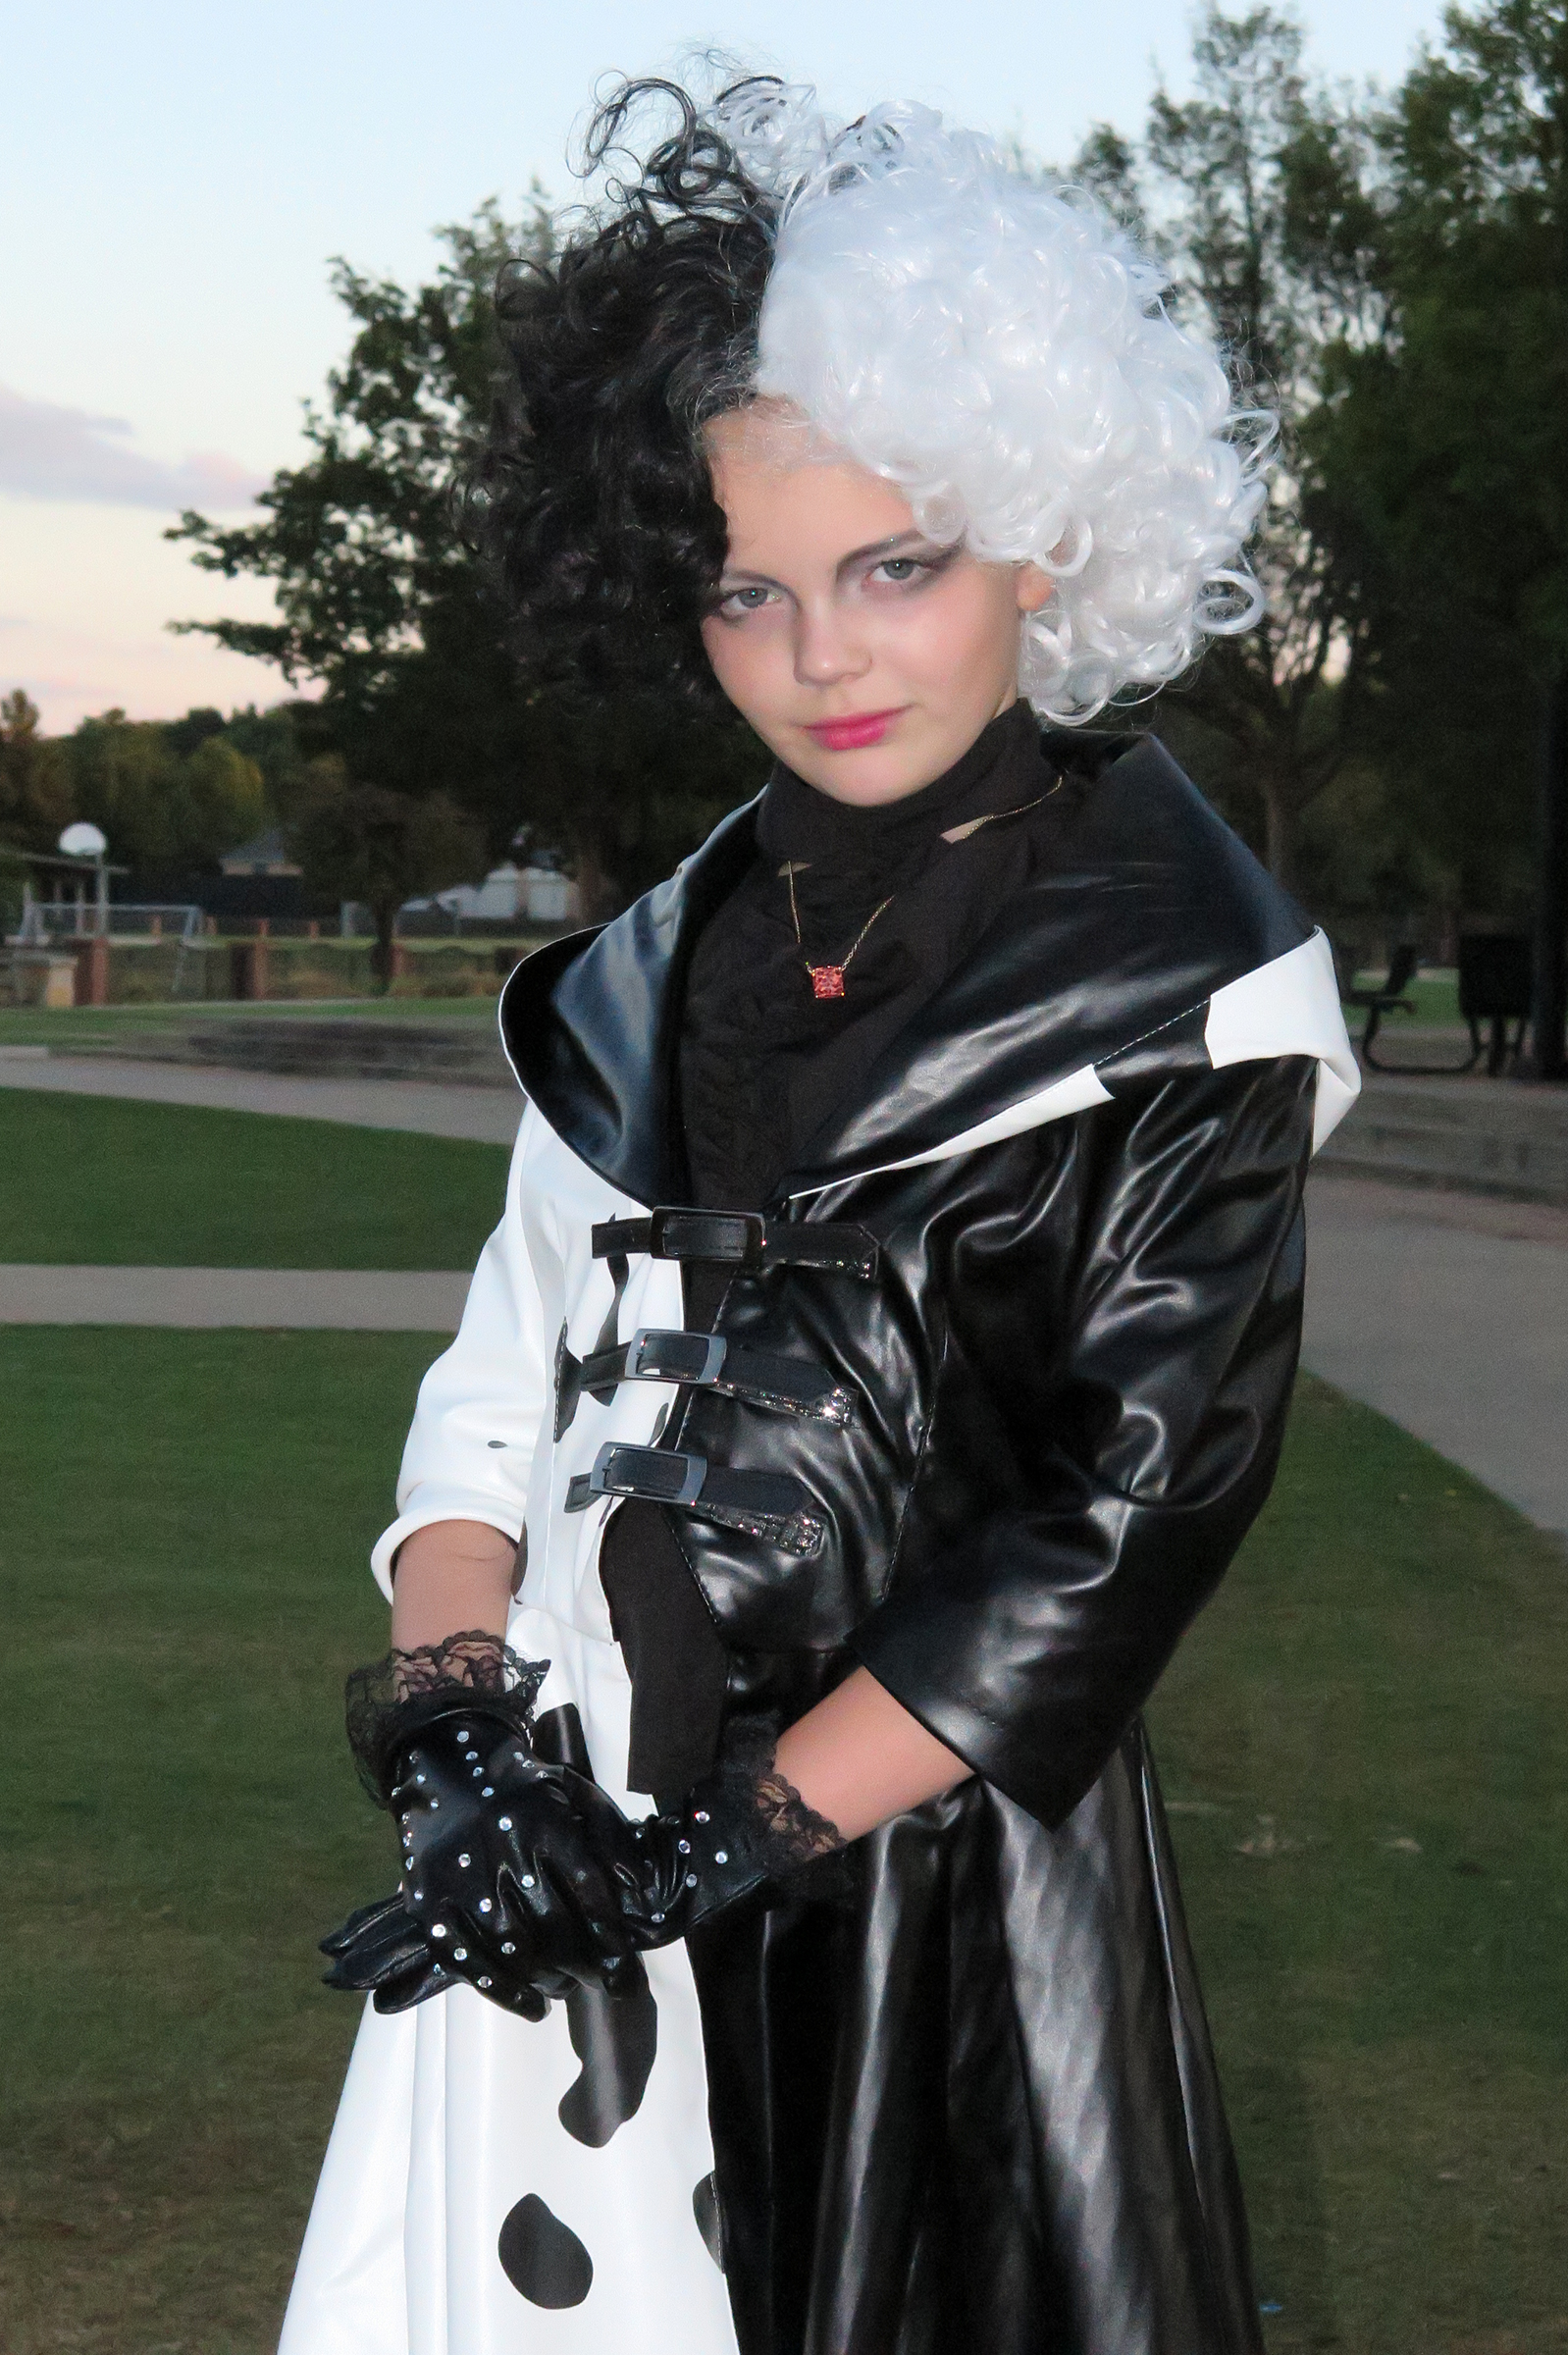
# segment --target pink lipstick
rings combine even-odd
[[[844,751],[873,746],[881,741],[892,721],[901,715],[902,706],[826,720],[810,725],[808,732],[818,745],[828,751]]]

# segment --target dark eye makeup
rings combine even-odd
[[[958,552],[957,546],[916,550],[881,558],[869,569],[872,575],[890,576],[890,586],[911,585],[922,579],[934,578],[948,567]]]
[[[945,572],[960,552],[962,542],[943,547],[935,546],[876,558],[867,565],[863,578],[871,580],[883,575],[883,585],[896,588],[915,587]],[[706,615],[734,619],[761,609],[778,592],[775,585],[765,582],[742,582],[728,588],[719,587],[706,607]]]

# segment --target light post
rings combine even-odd
[[[83,955],[78,954],[77,1000],[96,1006],[108,1003],[109,894],[106,856],[108,845],[103,832],[89,821],[76,821],[64,830],[57,845],[62,855],[72,860],[92,863],[95,876],[95,931]]]
[[[58,846],[60,853],[74,860],[92,861],[95,872],[95,931],[100,938],[107,938],[109,929],[108,874],[106,865],[107,840],[102,831],[89,821],[77,821],[67,827],[60,836]]]

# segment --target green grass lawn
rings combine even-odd
[[[19,1089],[0,1090],[0,1262],[374,1269],[469,1268],[501,1212],[507,1156],[502,1146],[349,1126],[329,1122]]]
[[[44,1009],[0,1004],[0,1045],[46,1045],[58,1053],[111,1050],[131,1033],[167,1028],[195,1029],[206,1024],[282,1020],[448,1024],[497,1023],[497,995],[491,992],[466,997],[419,996],[401,988],[397,993],[379,997],[275,1000],[261,1002],[178,1000],[123,1003],[100,1008]],[[534,943],[522,943],[515,952],[521,958]]]
[[[1439,968],[1430,973],[1419,972],[1401,994],[1412,1003],[1413,1018],[1394,1012],[1385,1018],[1391,1029],[1411,1023],[1420,1026],[1451,1026],[1460,1024],[1457,972],[1449,968]],[[1356,986],[1371,988],[1381,986],[1386,976],[1385,967],[1356,973]],[[1356,1009],[1349,1018],[1357,1035],[1366,1016]]]
[[[317,1985],[313,1937],[391,1877],[389,1831],[358,1795],[338,1729],[342,1672],[380,1648],[383,1618],[362,1558],[383,1517],[417,1375],[437,1345],[421,1335],[0,1330],[4,1725],[7,1729],[5,2119],[0,2133],[0,2344],[12,2355],[269,2355],[356,2013]],[[1304,1384],[1275,1502],[1164,1686],[1154,1718],[1250,2197],[1272,2355],[1559,2355],[1568,2345],[1562,2119],[1568,2072],[1561,1955],[1568,1923],[1568,1587],[1560,1548],[1381,1418]]]
[[[388,1828],[358,1794],[340,1738],[340,1686],[347,1667],[383,1648],[386,1616],[364,1566],[365,1548],[390,1512],[392,1480],[418,1375],[440,1345],[427,1335],[0,1330],[3,1645],[0,1706],[6,1730],[6,2039],[0,2159],[0,2346],[14,2355],[271,2355],[291,2258],[355,2017],[355,2006],[317,1987],[313,1937],[389,1879]]]
[[[1283,2308],[1268,2329],[1272,2351],[1340,2348],[1364,2355],[1538,2355],[1568,2348],[1568,1587],[1562,1550],[1463,1474],[1367,1409],[1304,1381],[1276,1495],[1224,1590],[1175,1663],[1151,1712],[1251,2203],[1261,2296]]]

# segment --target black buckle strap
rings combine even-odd
[[[809,1267],[871,1282],[877,1273],[879,1246],[866,1230],[850,1224],[810,1224],[767,1220],[751,1212],[722,1212],[664,1205],[644,1218],[598,1223],[591,1231],[594,1257],[642,1253],[665,1260],[694,1260],[735,1265],[756,1273],[779,1266]]]
[[[793,1476],[712,1466],[701,1455],[609,1441],[600,1449],[591,1472],[570,1480],[564,1509],[576,1513],[602,1497],[632,1498],[694,1512],[696,1516],[759,1538],[793,1554],[806,1555],[818,1551],[826,1536],[822,1520],[810,1510],[810,1494]]]
[[[721,1336],[682,1331],[641,1329],[626,1343],[591,1354],[581,1365],[580,1387],[598,1396],[622,1382],[649,1381],[714,1388],[741,1401],[846,1428],[854,1415],[854,1395],[822,1369],[808,1362],[734,1347]]]

